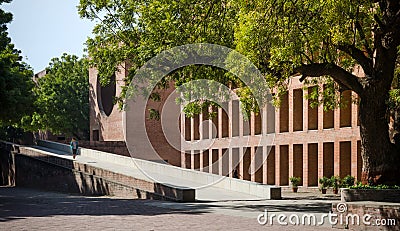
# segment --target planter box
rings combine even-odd
[[[345,202],[358,201],[368,201],[389,202],[400,202],[400,189],[354,189],[342,188],[341,191],[341,201]]]

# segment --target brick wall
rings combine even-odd
[[[116,154],[124,156],[130,156],[128,150],[124,141],[79,141],[79,146],[86,148],[102,151]]]
[[[130,156],[129,152],[124,141],[91,141],[79,140],[79,147],[80,147],[102,151],[120,155],[125,156]],[[63,141],[53,141],[60,143],[69,145],[70,144],[70,140],[67,140]]]
[[[100,86],[98,80],[98,71],[94,68],[90,68],[89,73],[90,95],[89,99],[90,105],[90,141],[93,142],[98,138],[99,141],[125,141],[123,123],[124,114],[125,112],[118,109],[118,105],[115,104],[110,114],[108,115],[101,111],[101,100],[99,100],[100,90]],[[173,165],[177,166],[181,166],[180,151],[172,147],[167,141],[163,133],[160,120],[149,119],[149,111],[146,109],[146,120],[145,122],[149,140],[157,153],[163,160]],[[83,144],[86,147],[119,154],[127,156],[129,153],[127,149],[118,143],[105,143],[107,144],[98,143],[94,145],[91,142],[89,145]],[[123,86],[124,82],[123,80],[128,73],[126,63],[119,65],[115,74],[116,80],[116,96],[121,95],[121,86]],[[147,102],[147,109],[154,108],[160,109],[160,113],[162,113],[162,106],[167,98],[174,89],[172,82],[171,86],[165,90],[161,91],[161,102],[151,101]],[[112,147],[113,144],[116,146]]]
[[[258,115],[253,113],[248,121],[243,119],[239,108],[237,98],[230,102],[225,102],[226,111],[214,108],[210,110],[217,112],[217,116],[211,119],[216,129],[212,130],[212,126],[203,129],[206,135],[200,133],[199,124],[207,119],[201,114],[193,118],[180,117],[180,128],[186,140],[192,142],[189,148],[181,153],[170,146],[166,140],[162,130],[160,121],[146,119],[145,123],[150,142],[161,158],[174,165],[189,168],[198,168],[202,171],[211,171],[203,164],[214,162],[214,155],[203,155],[209,151],[220,153],[226,148],[230,153],[235,148],[243,148],[247,146],[251,151],[244,156],[246,158],[239,166],[240,176],[252,181],[271,182],[280,185],[288,185],[288,176],[295,175],[302,176],[304,186],[316,186],[318,177],[337,175],[343,176],[350,174],[360,179],[362,162],[359,152],[359,143],[360,137],[358,121],[358,110],[357,105],[351,104],[352,97],[357,97],[354,92],[347,91],[342,93],[343,99],[348,102],[347,107],[328,111],[324,111],[322,105],[314,108],[310,108],[310,102],[302,96],[311,92],[312,87],[305,91],[303,89],[304,85],[299,81],[299,77],[293,77],[290,83],[287,94],[283,97],[280,108],[276,109],[272,107],[263,108]],[[92,88],[91,108],[91,130],[98,128],[101,130],[100,139],[109,141],[114,140],[121,140],[122,122],[122,113],[115,109],[107,119],[98,110],[95,87],[97,75],[96,70],[92,69],[90,80]],[[260,137],[265,136],[275,132],[274,160],[265,162],[262,170],[256,171],[251,175],[247,175],[248,169],[255,168],[249,163],[254,155],[254,151],[259,144]],[[174,89],[171,82],[170,88],[162,92],[162,102],[147,102],[147,108],[159,108],[162,112],[163,101]],[[232,160],[228,159],[228,168],[221,163],[216,165],[212,172],[216,174],[226,174],[226,169],[233,170]],[[209,139],[214,134],[215,141],[212,147],[204,147],[198,140]],[[202,154],[200,158],[185,153],[192,153],[199,150]],[[117,79],[127,74],[125,70],[120,70]],[[309,149],[308,143],[314,145]],[[303,155],[295,160],[292,158]],[[231,177],[233,172],[228,172],[228,173]],[[318,86],[323,89],[323,84]],[[259,178],[262,171],[262,179]],[[273,168],[274,174],[270,173]],[[266,145],[261,148],[266,149]]]
[[[386,230],[391,231],[396,230],[396,231],[400,230],[400,204],[391,203],[381,204],[374,203],[368,202],[349,202],[351,203],[346,203],[347,209],[345,212],[338,212],[337,207],[337,203],[332,203],[332,212],[338,215],[338,223],[332,227],[340,229],[359,230],[373,230],[371,231]],[[349,215],[357,215],[360,217],[359,226],[357,223],[353,224],[351,217],[347,223],[345,218]],[[368,214],[372,217],[366,220],[367,223],[363,222],[363,215]],[[379,219],[379,224],[387,224],[385,225],[377,225],[376,220]],[[395,221],[395,224],[391,223]]]

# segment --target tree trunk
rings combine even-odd
[[[361,140],[362,149],[361,150],[361,154],[363,163],[361,180],[363,184],[369,184],[373,185],[384,184],[391,185],[395,184],[400,185],[400,151],[396,150],[396,146],[390,141],[388,120],[387,115],[387,93],[388,91],[380,84],[371,84],[369,88],[366,88],[363,94],[360,98],[359,113]]]

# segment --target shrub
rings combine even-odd
[[[290,177],[289,180],[290,181],[292,186],[295,187],[297,187],[299,184],[301,180],[301,178],[299,177]]]
[[[345,176],[342,180],[342,184],[341,187],[347,188],[353,186],[354,186],[355,181],[355,177],[350,175]]]
[[[331,184],[331,180],[325,176],[323,176],[323,177],[319,179],[319,181],[321,189],[325,189],[329,188]]]
[[[332,176],[330,179],[330,186],[335,189],[338,189],[340,187],[341,183],[341,178],[338,176]]]
[[[377,190],[386,189],[400,189],[400,186],[396,185],[381,185],[383,184],[374,186],[372,185],[364,185],[360,182],[358,182],[357,185],[350,186],[350,189],[379,189]]]

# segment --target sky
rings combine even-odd
[[[10,3],[1,5],[2,9],[13,14],[13,20],[8,26],[9,35],[16,48],[22,51],[22,55],[25,61],[33,68],[35,73],[42,71],[47,67],[51,59],[55,57],[61,57],[63,53],[73,54],[82,58],[85,40],[90,36],[95,23],[85,19],[80,18],[77,11],[77,6],[80,0],[14,0]]]

